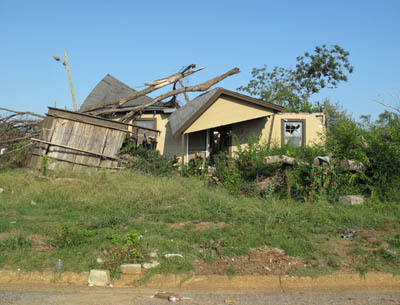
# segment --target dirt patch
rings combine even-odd
[[[5,233],[0,233],[0,240],[2,240],[15,236],[15,233],[7,232],[3,232]]]
[[[17,213],[17,211],[15,210],[8,210],[4,211],[2,211],[1,210],[0,215],[16,215]]]
[[[78,183],[86,183],[87,181],[77,178],[55,178],[55,179],[51,181],[54,182],[70,182],[75,183],[73,182]]]
[[[226,274],[228,269],[234,270],[235,274],[246,275],[278,275],[285,274],[291,267],[305,267],[304,261],[300,258],[288,256],[283,250],[266,246],[263,246],[258,248],[254,248],[249,251],[249,254],[237,257],[233,257],[220,256],[217,260],[212,262],[196,261],[194,267],[195,274],[209,274],[222,275]]]
[[[354,234],[358,235],[367,240],[372,238],[374,239],[378,239],[383,236],[387,235],[391,235],[391,232],[389,231],[383,231],[368,229],[361,229],[355,232],[357,233]]]
[[[27,215],[23,216],[23,219],[28,220],[35,220],[38,218],[36,216],[32,216]]]
[[[28,238],[30,240],[33,242],[33,250],[39,252],[44,252],[51,251],[52,249],[52,247],[47,243],[47,239],[43,236],[38,234],[32,234],[34,235],[29,235]]]
[[[201,222],[196,224],[195,224],[193,231],[197,231],[208,230],[212,228],[218,227],[219,228],[225,227],[227,224],[223,222],[216,223],[212,222]]]
[[[187,225],[191,224],[191,222],[181,222],[177,223],[173,223],[169,224],[168,225],[169,228],[178,229],[185,227]]]
[[[168,224],[168,227],[176,229],[183,228],[186,226],[191,226],[193,227],[189,230],[192,231],[198,231],[209,230],[209,229],[217,227],[217,228],[221,228],[227,225],[226,223],[222,222],[217,223],[211,222],[201,222],[194,224],[191,222],[179,222],[181,223],[176,223]]]

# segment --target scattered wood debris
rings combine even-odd
[[[41,158],[45,157],[51,160],[47,166],[50,170],[56,167],[77,169],[98,168],[118,168],[130,162],[119,157],[120,150],[125,140],[134,141],[137,145],[150,144],[156,141],[160,131],[127,123],[139,118],[145,109],[160,102],[171,103],[175,102],[177,94],[184,94],[186,101],[190,100],[185,92],[204,92],[217,83],[230,76],[240,72],[237,67],[223,74],[197,85],[184,87],[182,79],[205,68],[198,68],[193,64],[185,67],[179,72],[164,78],[144,83],[145,89],[134,92],[126,97],[111,101],[107,101],[101,104],[75,112],[49,107],[49,111],[46,116],[29,112],[20,112],[0,107],[0,110],[9,114],[2,116],[0,112],[0,154],[3,155],[10,151],[9,147],[22,142],[29,146],[36,144],[31,154],[32,156],[31,165],[35,167],[41,167]],[[121,107],[130,101],[164,87],[172,84],[172,90],[162,94],[142,105],[133,107]],[[176,89],[177,82],[181,87]],[[164,101],[170,97],[170,101]],[[30,119],[33,115],[36,119]]]

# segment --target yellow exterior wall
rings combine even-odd
[[[169,123],[168,125],[168,120],[169,114],[162,114],[158,113],[154,114],[145,113],[141,115],[140,119],[156,119],[155,129],[159,130],[160,132],[157,139],[157,145],[156,149],[160,152],[160,154],[170,158],[177,156],[177,157],[181,155],[181,136],[174,137],[171,130]],[[134,124],[134,122],[131,123]]]
[[[259,137],[261,142],[266,142],[266,137],[269,133],[270,123],[271,118],[263,117],[265,118],[261,118],[242,122],[232,125],[232,131],[237,137],[241,146],[241,147],[245,147],[248,143],[252,136]],[[231,149],[231,153],[237,151],[237,147],[233,141]]]
[[[280,113],[275,115],[275,119],[273,116],[246,121],[232,125],[232,132],[238,137],[241,147],[245,147],[248,143],[252,135],[260,138],[259,144],[260,143],[265,145],[269,143],[272,146],[276,145],[281,146],[282,128],[282,119],[291,120],[305,120],[306,124],[305,129],[305,133],[306,145],[311,145],[320,143],[324,141],[325,131],[325,115],[322,113]],[[237,148],[234,142],[231,148],[231,152],[237,151]],[[273,127],[271,132],[271,126]]]
[[[305,120],[306,123],[305,130],[306,145],[318,144],[324,141],[325,129],[325,115],[322,113],[292,113],[284,112],[275,115],[272,132],[271,144],[281,145],[282,131],[282,119],[293,120]],[[263,133],[263,140],[268,139],[267,135]],[[272,118],[270,124],[270,126],[272,122]]]
[[[306,135],[306,145],[310,145],[324,141],[325,127],[325,117],[323,113],[286,113],[270,114],[265,110],[260,108],[256,105],[252,105],[241,103],[220,99],[212,106],[184,132],[186,133],[209,129],[220,126],[232,124],[232,131],[239,139],[241,146],[245,146],[252,135],[260,137],[260,143],[275,145],[281,145],[282,123],[282,119],[293,120],[306,120],[306,125],[305,129]],[[168,120],[169,114],[157,114],[143,114],[140,119],[156,119],[156,124],[155,128],[161,131],[157,140],[157,149],[163,155],[170,158],[181,156],[181,136],[173,136]],[[192,150],[189,154],[189,159],[194,158],[195,154]],[[220,102],[223,107],[212,107]],[[232,153],[237,149],[234,145],[231,149]],[[258,116],[258,118],[246,119],[244,118]],[[199,154],[204,154],[204,151],[199,152]],[[201,136],[203,142],[204,135]]]
[[[265,108],[236,98],[223,96],[217,99],[203,114],[184,131],[184,133],[191,133],[197,131],[208,129],[220,126],[232,124],[244,121],[268,116],[274,112],[269,111]]]

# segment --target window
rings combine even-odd
[[[301,146],[305,144],[305,120],[287,120],[283,119],[282,122],[282,144],[285,145],[289,145],[297,147]]]
[[[156,129],[156,121],[153,119],[138,119],[140,120],[136,120],[134,124],[137,126],[153,129]]]

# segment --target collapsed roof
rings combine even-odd
[[[136,91],[111,75],[107,74],[96,86],[90,93],[84,101],[79,111],[81,112],[95,106],[101,105],[107,102],[119,99],[126,97]],[[145,96],[141,96],[137,98],[132,100],[131,100],[122,106],[121,108],[131,107],[143,105],[153,100],[151,97]],[[161,102],[160,102],[145,109],[151,111],[161,111],[170,112],[171,107],[167,107]]]

